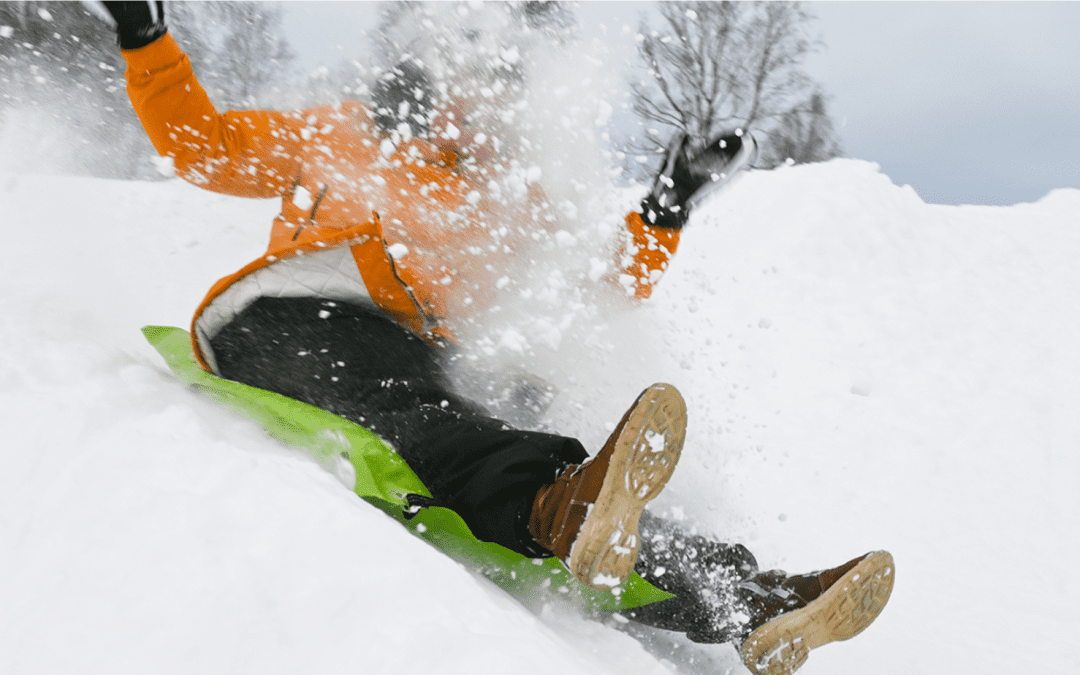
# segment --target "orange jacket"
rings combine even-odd
[[[505,223],[543,226],[545,219],[536,217],[536,207],[543,199],[535,189],[517,203],[492,199],[474,185],[468,172],[458,169],[456,152],[418,139],[394,145],[381,136],[366,107],[356,102],[289,112],[252,110],[218,113],[194,76],[189,61],[169,34],[144,48],[124,51],[129,98],[158,153],[172,158],[178,175],[201,188],[238,196],[281,199],[282,209],[273,222],[267,253],[216,283],[198,308],[191,324],[196,355],[205,369],[215,370],[209,338],[259,295],[312,295],[333,299],[370,302],[405,327],[431,342],[452,338],[459,322],[487,303],[495,280],[506,272],[517,246],[529,240],[525,227],[503,227]],[[616,267],[636,298],[647,298],[678,244],[679,231],[648,227],[636,212],[626,216],[627,234]]]

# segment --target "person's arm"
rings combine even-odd
[[[660,280],[677,248],[680,239],[681,225],[673,227],[655,223],[649,225],[645,219],[649,214],[649,208],[643,204],[641,213],[631,212],[625,216],[626,234],[621,247],[617,254],[617,262],[619,271],[618,283],[625,288],[628,296],[640,301],[650,297],[654,285]]]
[[[290,190],[299,169],[299,154],[305,122],[301,114],[266,111],[229,111],[220,115],[194,76],[190,61],[165,29],[163,3],[131,2],[106,2],[105,6],[115,20],[122,54],[128,65],[126,73],[129,97],[151,141],[160,155],[172,158],[178,175],[198,186],[215,191],[245,197],[278,197]]]
[[[627,295],[639,300],[647,299],[665,271],[678,246],[682,229],[687,223],[692,205],[728,179],[740,169],[752,163],[758,149],[751,134],[738,131],[721,136],[698,148],[686,134],[678,134],[670,145],[659,173],[650,192],[641,203],[639,212],[630,212],[625,219],[627,235],[617,255],[620,285],[627,289]]]

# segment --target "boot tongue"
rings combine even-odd
[[[801,598],[805,604],[812,602],[860,562],[866,555],[854,559],[838,567],[826,570],[787,578],[781,585],[785,589],[790,591]]]
[[[820,572],[816,575],[819,580],[821,592],[828,589],[844,575],[870,554],[866,554],[850,561],[841,566]]]
[[[798,597],[801,602],[799,606],[805,606],[821,595],[827,587],[817,574],[810,574],[791,577],[783,582],[782,587]]]

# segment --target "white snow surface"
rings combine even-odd
[[[889,549],[896,558],[897,580],[891,602],[877,622],[856,639],[814,651],[801,673],[1073,673],[1080,637],[1080,190],[1055,190],[1036,203],[1002,207],[928,205],[866,161],[837,161],[744,174],[697,208],[666,278],[644,307],[594,327],[599,349],[569,345],[550,423],[595,449],[639,390],[655,380],[674,383],[688,400],[690,419],[683,460],[655,508],[705,532],[750,546],[763,567],[802,571],[833,566],[872,549]],[[302,452],[273,442],[254,426],[177,383],[138,331],[145,324],[185,325],[210,284],[262,253],[276,204],[213,195],[181,182],[141,183],[55,176],[0,174],[0,208],[6,247],[0,284],[0,674],[317,673],[619,673],[746,673],[730,645],[692,647],[669,659],[608,624],[589,621],[567,606],[525,606],[420,541],[365,502]]]

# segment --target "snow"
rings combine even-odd
[[[1037,202],[1007,207],[928,205],[866,161],[836,160],[741,175],[697,208],[668,274],[643,308],[596,323],[591,342],[561,339],[565,360],[549,422],[595,449],[643,385],[664,380],[681,388],[691,416],[683,459],[656,509],[707,532],[749,545],[763,566],[802,571],[835,565],[870,550],[886,548],[896,557],[898,580],[891,602],[877,622],[854,640],[815,651],[800,673],[1073,673],[1079,633],[1080,503],[1080,190],[1055,190]],[[625,632],[621,616],[601,625],[556,605],[526,607],[426,545],[355,496],[328,470],[177,383],[138,331],[145,324],[185,325],[210,284],[262,254],[277,204],[212,195],[175,179],[155,184],[43,175],[0,174],[0,208],[7,250],[0,281],[0,673],[72,673],[589,673],[745,673],[731,646],[691,647],[674,656],[647,650]],[[511,349],[528,351],[529,333],[504,334]]]

